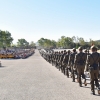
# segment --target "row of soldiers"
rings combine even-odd
[[[40,51],[41,56],[47,61],[53,65],[64,73],[64,75],[67,75],[67,77],[71,76],[72,80],[72,82],[75,82],[75,76],[77,76],[77,82],[78,82],[80,87],[82,87],[82,80],[81,80],[83,77],[84,81],[84,85],[87,86],[86,77],[87,76],[83,73],[86,71],[89,71],[90,77],[91,91],[94,96],[95,94],[95,85],[98,91],[98,94],[100,94],[100,88],[99,83],[98,79],[99,81],[100,63],[100,55],[97,51],[97,48],[94,46],[92,46],[91,49],[91,53],[89,53],[89,50],[85,50],[85,52],[83,52],[83,48],[81,47],[78,48],[78,53],[74,47],[72,51],[72,53],[70,50],[66,51],[66,50],[59,52],[61,51],[55,51],[57,52],[51,51],[53,52],[48,52],[41,50]],[[70,73],[72,74],[69,74]]]

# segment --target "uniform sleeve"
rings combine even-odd
[[[77,62],[78,55],[76,53],[74,63],[74,68],[76,68]]]

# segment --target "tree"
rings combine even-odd
[[[59,47],[67,48],[71,48],[71,47],[73,43],[73,42],[72,38],[63,36],[60,37],[62,38],[58,40],[57,45]]]
[[[11,38],[11,33],[7,31],[1,31],[0,29],[0,47],[10,47],[13,40],[12,36]]]
[[[38,41],[39,45],[40,46],[44,48],[55,48],[56,46],[56,41],[48,39],[42,38],[41,37]]]
[[[85,42],[83,38],[81,36],[79,39],[79,44],[83,46],[85,45]]]
[[[32,40],[30,44],[31,47],[35,47],[36,45]]]
[[[45,39],[44,38],[40,38],[38,41],[39,45],[40,46],[44,47],[44,41]]]
[[[28,42],[24,39],[18,39],[17,46],[19,47],[23,47],[21,48],[25,47],[28,47],[29,46],[29,42]]]

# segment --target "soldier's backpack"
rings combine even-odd
[[[91,55],[93,59],[94,62],[93,63],[91,66],[91,70],[97,70],[98,68],[98,64],[95,62],[98,60],[99,56],[99,53],[98,56],[95,60],[94,57]]]
[[[71,54],[72,59],[73,57],[72,61],[72,64],[74,64],[75,55],[78,53],[73,53],[74,54]]]
[[[84,59],[82,58],[84,54],[84,53],[80,56],[80,60],[78,62],[79,65],[84,65]]]

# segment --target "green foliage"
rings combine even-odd
[[[59,38],[57,42],[53,40],[42,38],[38,40],[39,45],[45,48],[55,47],[53,48],[57,47],[58,48],[76,48],[76,50],[79,46],[83,46],[83,48],[91,48],[89,47],[93,44],[100,48],[100,41],[99,40],[97,41],[93,41],[91,38],[89,42],[85,41],[84,38],[76,36],[71,37],[61,36],[60,40]]]
[[[29,41],[28,43],[25,39],[18,39],[17,46],[20,47],[25,47],[29,45]]]
[[[42,46],[44,48],[55,48],[56,46],[56,41],[48,39],[47,39],[42,38],[38,40],[39,46]]]
[[[57,45],[58,47],[69,48],[74,44],[73,41],[73,39],[69,37],[61,36],[61,39],[58,40]]]
[[[35,47],[36,45],[32,40],[30,44],[28,44],[32,47]]]
[[[1,31],[0,29],[0,47],[10,47],[13,40],[12,36],[11,38],[11,33],[7,31]]]

